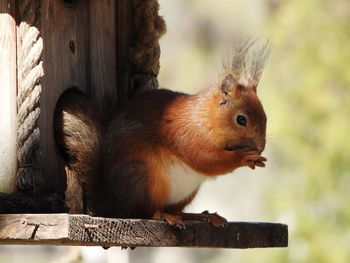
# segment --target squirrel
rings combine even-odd
[[[79,91],[71,89],[63,93],[57,104],[54,119],[54,131],[57,144],[69,168],[74,171],[86,194],[86,201],[93,215],[118,218],[138,218],[162,220],[181,228],[184,220],[201,220],[210,221],[215,227],[227,225],[226,219],[215,213],[204,212],[200,214],[184,213],[183,208],[192,201],[203,181],[231,172],[239,167],[247,166],[252,168],[265,166],[266,158],[261,155],[265,147],[266,139],[266,115],[257,94],[257,88],[264,65],[269,53],[270,42],[250,40],[243,41],[223,63],[223,70],[217,82],[197,94],[191,95],[164,89],[148,90],[134,97],[124,109],[112,114],[111,120],[104,120],[103,116],[108,115],[92,100]]]

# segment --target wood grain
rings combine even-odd
[[[0,1],[0,84],[0,103],[1,107],[0,114],[0,192],[11,192],[15,186],[15,177],[17,164],[16,141],[17,128],[16,125],[16,94],[17,90],[16,75],[16,25],[14,17],[15,11],[15,0]]]
[[[89,22],[90,44],[90,64],[91,90],[90,92],[92,96],[97,98],[100,102],[104,99],[108,98],[112,102],[116,103],[118,94],[117,85],[117,38],[116,19],[117,1],[111,0],[90,0],[89,16],[90,24]]]
[[[223,248],[237,248],[288,247],[288,229],[287,225],[281,224],[265,223],[243,222],[231,222],[226,228],[215,228],[208,223],[200,222],[185,222],[186,228],[180,229],[170,226],[166,223],[157,221],[140,219],[114,219],[95,217],[84,215],[52,214],[45,214],[29,215],[0,215],[0,244],[44,244],[63,245],[96,246],[119,246],[136,247],[140,246],[153,247],[200,247]]]
[[[134,92],[130,84],[130,78],[132,77],[133,71],[132,66],[129,60],[130,47],[135,44],[135,33],[133,17],[133,5],[132,1],[126,0],[119,0],[117,7],[117,31],[118,41],[117,45],[118,67],[118,101],[119,107],[125,106],[130,98]]]

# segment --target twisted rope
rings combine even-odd
[[[40,151],[39,147],[40,131],[38,125],[38,121],[40,113],[39,100],[41,92],[40,80],[44,73],[41,57],[43,46],[43,42],[40,36],[40,13],[41,1],[33,0],[20,1],[19,8],[19,17],[21,22],[17,29],[17,52],[18,84],[17,107],[18,112],[17,129],[18,162],[17,183],[17,190],[24,192],[36,192],[40,186],[40,182],[38,182],[39,164]]]
[[[133,87],[138,90],[142,89],[158,88],[157,76],[159,72],[160,66],[159,62],[160,56],[159,38],[166,32],[166,27],[165,22],[162,17],[158,15],[159,9],[159,5],[157,0],[133,0],[134,12],[134,18],[133,16],[135,31],[135,46],[130,49],[129,57],[131,62],[135,68],[135,74],[132,80]]]

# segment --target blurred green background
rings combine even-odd
[[[131,252],[119,252],[118,247],[105,251],[99,248],[85,248],[81,250],[85,262],[179,262],[183,263],[198,262],[210,263],[243,262],[285,262],[350,263],[350,50],[350,0],[160,0],[161,12],[168,24],[168,32],[161,40],[162,55],[161,60],[160,84],[168,88],[191,93],[199,91],[215,81],[220,71],[222,54],[243,36],[255,36],[270,37],[272,41],[272,50],[260,83],[258,92],[268,115],[267,147],[264,154],[269,160],[266,168],[253,171],[245,168],[204,185],[188,211],[199,212],[207,209],[218,212],[230,220],[281,222],[289,225],[289,248],[241,250],[164,248],[158,249],[137,249]],[[45,251],[45,256],[34,258],[35,248],[28,248],[20,254],[18,248],[0,247],[0,262],[22,262],[25,255],[34,262],[62,262],[68,252],[73,254],[77,251],[62,247],[51,253],[54,248],[36,248]]]

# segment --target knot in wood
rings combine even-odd
[[[40,224],[29,221],[26,219],[21,219],[20,224],[21,222],[21,225],[25,227],[28,226],[34,226],[38,227]]]
[[[27,222],[28,223],[26,219],[21,219],[20,223],[22,224],[20,225],[27,226]]]
[[[84,224],[84,228],[87,229],[94,229],[99,228],[99,225],[97,224]]]

